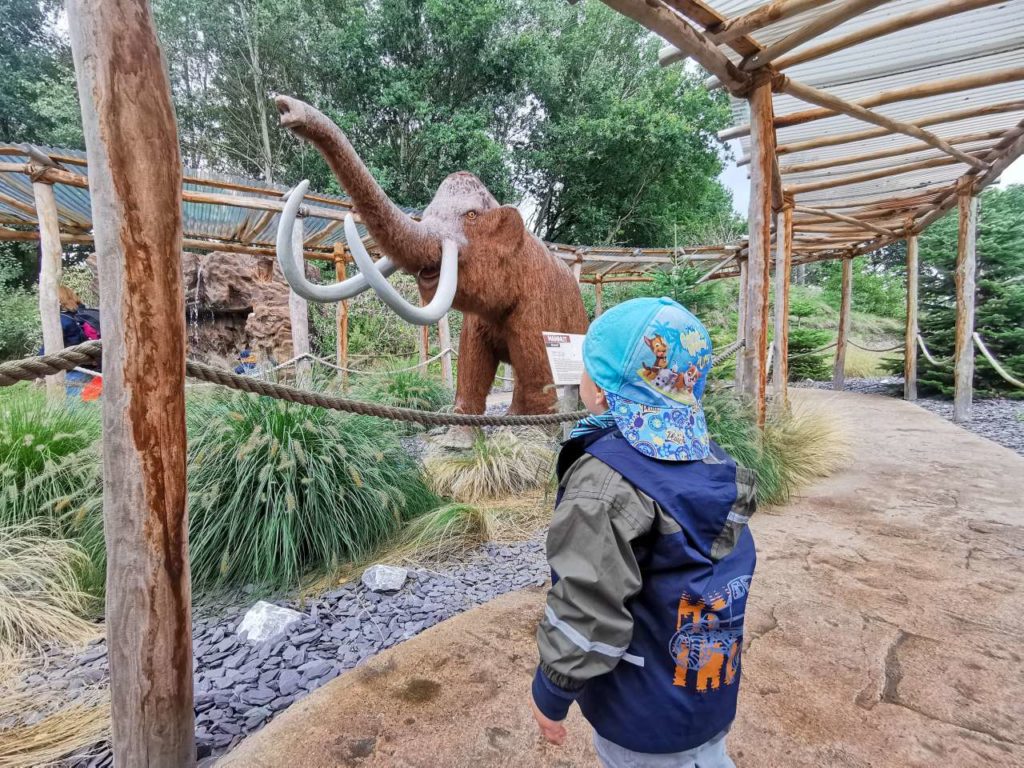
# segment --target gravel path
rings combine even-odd
[[[284,636],[256,645],[240,642],[234,631],[249,605],[222,610],[221,615],[197,615],[194,626],[196,738],[201,754],[221,755],[288,705],[382,650],[411,637],[441,621],[514,590],[545,583],[549,575],[540,534],[527,542],[503,545],[487,543],[472,558],[435,569],[411,569],[405,587],[393,594],[372,593],[355,581],[300,605],[289,601],[271,601],[301,611],[305,617]],[[30,671],[21,679],[21,686],[35,691],[58,690],[69,700],[75,700],[83,689],[106,685],[108,673],[106,644],[101,640],[76,656],[50,657],[46,668]],[[112,756],[106,743],[66,763],[73,768],[98,768],[112,765]]]
[[[971,421],[960,426],[1010,449],[1024,456],[1024,401],[1001,398],[974,399]],[[902,398],[903,392],[903,377],[887,377],[870,379],[846,379],[846,390],[866,394],[877,394]],[[953,408],[951,401],[934,398],[920,398],[915,402],[918,406],[951,421]],[[804,381],[793,386],[827,390],[831,390],[831,383]]]

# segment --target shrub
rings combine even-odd
[[[542,486],[551,476],[555,457],[543,432],[530,430],[518,432],[497,431],[488,436],[481,432],[477,433],[472,446],[468,451],[436,455],[427,459],[424,467],[435,492],[467,503],[513,495]]]
[[[190,544],[193,580],[198,584],[228,583],[273,586],[294,585],[309,570],[335,568],[342,562],[359,559],[397,532],[405,521],[437,506],[438,498],[428,490],[412,459],[402,450],[394,429],[379,420],[237,394],[219,394],[190,403]]]
[[[77,575],[87,555],[73,542],[46,537],[44,528],[30,525],[0,527],[0,663],[26,651],[36,654],[42,651],[45,644],[52,642],[82,644],[95,634],[96,627],[81,617],[87,610],[89,598],[78,589]]]
[[[380,404],[431,411],[438,411],[452,404],[454,399],[452,391],[436,380],[415,371],[404,371],[395,373],[382,372],[378,375],[359,377],[363,379],[355,388],[355,393],[360,397]]]
[[[443,505],[408,522],[388,550],[392,557],[416,558],[421,557],[444,558],[465,552],[489,540],[491,527],[488,515],[476,507],[461,503],[451,503]]]
[[[32,353],[41,345],[41,328],[39,319],[38,300],[34,293],[19,285],[18,278],[21,273],[21,267],[12,255],[0,252],[0,322],[0,360],[16,359]]]
[[[827,344],[832,340],[832,334],[828,331],[802,327],[794,327],[790,329],[788,352],[789,361],[788,368],[790,381],[798,381],[807,379],[816,380],[825,380],[831,378],[831,364],[826,354],[809,354]]]

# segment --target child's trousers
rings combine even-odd
[[[682,752],[661,754],[635,752],[608,741],[595,732],[594,743],[600,761],[604,768],[736,768],[733,762],[727,755],[725,749],[725,731],[704,744]]]

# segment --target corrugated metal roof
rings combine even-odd
[[[907,123],[925,122],[922,129],[950,142],[961,151],[981,154],[989,163],[996,158],[987,154],[1003,139],[1014,136],[1024,122],[1024,0],[992,3],[881,35],[874,34],[876,26],[914,13],[942,11],[933,0],[890,0],[820,33],[773,60],[772,66],[794,81],[821,90],[850,102],[870,100],[893,91],[904,91],[901,97],[868,108],[877,113]],[[840,115],[786,125],[788,117],[818,108],[782,92],[772,95],[783,187],[794,192],[797,205],[842,207],[845,215],[872,210],[889,199],[915,197],[936,204],[947,197],[958,179],[972,168],[959,160],[935,167],[937,161],[954,158],[908,135],[887,132],[859,119]],[[747,38],[763,50],[845,5],[843,1],[821,2],[800,13],[747,32]],[[1002,72],[1008,81],[918,98],[903,90],[963,77],[979,76]],[[705,0],[702,5],[730,22],[769,4],[763,0]],[[748,101],[733,97],[731,103],[735,126],[749,123]],[[926,122],[933,117],[1001,104],[987,113],[938,122]],[[808,149],[798,145],[841,135],[846,141]],[[718,47],[735,63],[745,58],[725,42]],[[880,158],[862,157],[904,147],[914,150]],[[804,187],[838,180],[848,183],[824,190]],[[818,46],[839,41],[848,46],[826,53]],[[888,169],[898,174],[875,179],[857,178]],[[744,156],[750,154],[749,136],[739,139]],[[865,39],[848,45],[858,33],[871,33]],[[684,14],[687,4],[669,3]],[[911,164],[926,162],[931,167],[915,168]],[[875,136],[856,136],[874,130]],[[867,240],[876,235],[864,229]]]
[[[239,207],[222,202],[204,202],[183,200],[183,231],[187,248],[212,250],[229,245],[241,245],[256,249],[274,249],[279,216],[276,212]],[[680,260],[711,261],[723,259],[743,247],[743,242],[728,246],[705,246],[690,248],[622,248],[611,246],[572,246],[548,244],[550,250],[565,261],[580,264],[583,280],[593,281],[646,275],[651,269],[664,268]],[[186,168],[184,188],[188,192],[211,193],[240,199],[280,199],[288,190],[285,186]],[[0,225],[18,228],[37,228],[31,179],[23,170],[18,172],[0,172]],[[88,239],[91,231],[91,210],[88,189],[55,182],[54,190],[62,232]],[[334,244],[347,242],[341,219],[310,215],[303,218],[306,249],[321,251],[329,259]],[[80,175],[86,174],[84,151],[41,147],[43,152]],[[307,201],[312,209],[328,209],[343,215],[352,209],[351,199],[309,192]],[[0,144],[0,161],[24,166],[31,160],[21,145]],[[360,237],[366,238],[365,226],[358,224]],[[406,214],[418,215],[417,209],[405,208]]]

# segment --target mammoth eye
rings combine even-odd
[[[473,210],[471,210],[466,213],[466,217],[471,220],[475,219],[478,215],[477,211]]]

